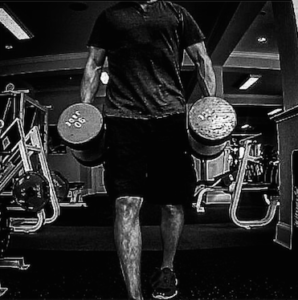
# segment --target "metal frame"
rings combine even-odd
[[[8,288],[2,287],[0,282],[0,297],[4,295],[8,290]]]
[[[48,153],[48,110],[51,106],[45,106],[41,105],[38,101],[33,99],[26,95],[29,91],[25,90],[17,91],[16,89],[11,91],[4,91],[0,96],[1,97],[7,97],[11,96],[13,98],[7,104],[7,106],[3,115],[4,119],[6,117],[6,113],[9,109],[12,104],[13,106],[13,117],[12,115],[13,121],[15,118],[19,118],[24,128],[25,123],[26,111],[26,107],[27,103],[36,108],[38,112],[43,114],[44,117],[40,126],[43,126],[43,131],[40,130],[40,134],[42,138],[42,144],[46,154]],[[32,121],[30,128],[34,125]],[[0,129],[0,135],[1,133],[1,127]],[[5,120],[4,121],[5,124]]]
[[[14,177],[18,175],[21,170],[25,172],[31,171],[35,171],[31,159],[32,155],[37,155],[39,164],[40,164],[42,173],[48,180],[50,191],[50,202],[53,208],[53,215],[49,217],[46,216],[44,209],[37,213],[37,218],[11,218],[11,226],[14,232],[20,232],[31,233],[37,231],[42,225],[51,223],[56,220],[60,213],[60,208],[59,204],[50,172],[46,159],[45,153],[39,132],[38,127],[34,126],[25,137],[21,121],[17,118],[7,129],[1,136],[0,140],[16,123],[20,134],[20,141],[13,147],[11,155],[7,156],[3,159],[3,164],[8,166],[4,171],[1,179],[0,180],[0,193]],[[15,165],[13,161],[19,157],[22,158]],[[16,226],[12,225],[15,223],[21,223],[21,225]],[[20,210],[19,206],[14,210]],[[10,207],[9,210],[13,210],[15,209]]]
[[[242,190],[245,172],[248,161],[253,162],[257,162],[258,158],[253,156],[249,155],[252,143],[251,139],[244,142],[244,147],[245,149],[243,157],[240,164],[236,179],[236,184],[232,194],[231,200],[232,200],[229,211],[229,214],[233,222],[237,225],[244,228],[249,229],[253,227],[264,226],[270,223],[273,219],[275,215],[276,209],[279,203],[279,197],[277,196],[273,197],[269,197],[269,203],[266,201],[268,205],[267,211],[265,217],[259,220],[239,220],[237,216],[237,211],[240,199],[240,195]],[[266,191],[268,191],[268,187],[263,187],[265,199],[268,199]],[[257,189],[261,190],[260,188]]]
[[[27,270],[30,266],[30,265],[25,263],[23,257],[6,257],[0,259],[0,268],[13,268],[24,271],[25,270]],[[1,292],[0,295],[1,297]]]
[[[54,185],[47,162],[46,156],[48,152],[48,107],[42,106],[36,101],[25,95],[25,91],[7,91],[3,94],[0,94],[0,96],[11,96],[11,99],[7,99],[3,113],[3,118],[0,129],[0,140],[4,146],[7,141],[7,148],[1,154],[1,165],[4,171],[0,175],[0,196],[12,196],[13,192],[3,191],[11,181],[22,172],[35,171],[34,168],[38,167],[48,181],[50,192],[50,203],[53,209],[53,215],[47,216],[44,209],[37,212],[35,218],[14,218],[10,217],[10,223],[9,228],[14,232],[33,233],[40,229],[44,224],[48,224],[54,222],[60,214],[60,209]],[[19,270],[27,270],[30,266],[24,262],[24,257],[0,257],[0,268],[15,268]],[[30,125],[27,124],[28,133],[24,131],[26,116],[28,109],[28,105],[34,109],[33,115]],[[0,285],[0,297],[4,295],[9,289]],[[25,210],[19,206],[15,207],[7,207],[8,210]],[[37,157],[37,166],[31,161],[32,157]],[[10,142],[9,134],[11,134],[16,139]],[[7,123],[6,120],[12,110],[11,118]],[[12,134],[11,129],[16,130]]]
[[[247,229],[254,227],[264,226],[270,223],[273,219],[275,215],[276,209],[279,204],[279,196],[270,196],[269,198],[267,193],[269,189],[267,185],[261,187],[255,188],[248,188],[243,186],[245,173],[247,166],[248,162],[258,163],[259,157],[252,156],[249,154],[251,149],[252,141],[251,137],[240,142],[244,144],[244,153],[239,165],[236,178],[234,182],[227,188],[222,188],[216,187],[220,180],[216,181],[212,186],[199,185],[196,189],[195,195],[197,198],[197,202],[193,205],[196,209],[198,213],[203,213],[205,210],[202,205],[204,202],[204,197],[207,193],[212,191],[219,190],[231,195],[229,201],[220,204],[229,204],[229,215],[232,221],[238,226]],[[257,190],[264,191],[263,197],[264,201],[268,204],[266,215],[262,219],[258,220],[240,220],[237,216],[237,212],[240,200],[241,191],[246,190]],[[219,202],[215,202],[213,203],[207,203],[210,204],[219,204]]]

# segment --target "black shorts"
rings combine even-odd
[[[142,197],[147,201],[158,204],[183,204],[188,205],[192,203],[194,199],[194,192],[196,181],[196,176],[193,159],[190,153],[186,129],[186,118],[184,114],[178,114],[163,118],[146,120],[109,117],[105,119],[107,128],[106,135],[106,140],[108,148],[106,160],[104,164],[105,172],[105,183],[108,194],[115,199],[121,196],[137,196]]]

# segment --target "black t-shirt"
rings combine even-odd
[[[180,75],[183,50],[190,45],[203,41],[205,37],[197,24],[185,8],[167,1],[157,1],[148,4],[148,8],[145,12],[137,2],[121,2],[107,9],[98,16],[87,45],[105,49],[107,54],[110,78],[107,88],[106,102],[104,108],[104,113],[109,116],[114,116],[147,119],[162,117],[173,114],[185,112],[185,101],[183,88]]]

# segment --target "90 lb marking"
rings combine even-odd
[[[64,123],[69,127],[71,127],[73,125],[77,128],[81,128],[82,126],[82,124],[86,123],[86,119],[85,118],[80,116],[80,112],[78,111],[77,111]]]

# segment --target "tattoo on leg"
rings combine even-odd
[[[116,246],[120,262],[120,264],[130,299],[142,299],[141,286],[141,278],[140,280],[142,242],[139,218],[139,213],[142,203],[142,198],[136,197],[124,197],[116,199],[116,217],[114,227],[114,233]]]

